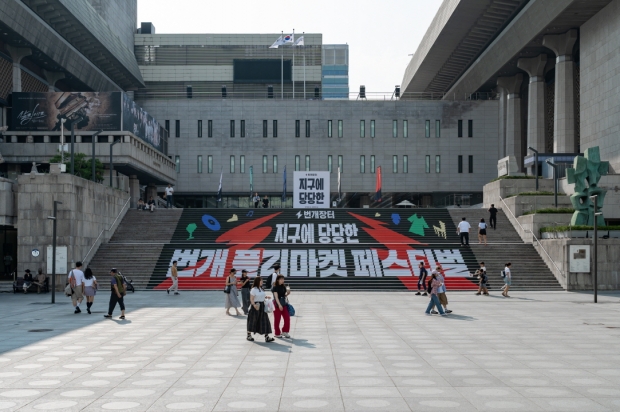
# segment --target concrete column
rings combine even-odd
[[[523,74],[519,73],[511,77],[501,77],[497,79],[498,86],[502,87],[507,92],[506,101],[506,151],[505,156],[515,156],[519,165],[523,164],[523,157],[521,141],[521,121],[520,96],[519,92],[523,78]],[[523,168],[520,165],[519,171]]]
[[[13,92],[22,92],[21,68],[20,63],[23,58],[32,54],[31,49],[27,48],[21,48],[10,46],[6,46],[13,60]]]
[[[129,187],[130,197],[131,199],[130,204],[131,208],[136,208],[137,206],[138,201],[140,197],[140,188],[139,181],[136,175],[130,175],[129,178]]]
[[[149,184],[146,189],[146,198],[147,202],[149,200],[151,196],[155,199],[157,198],[157,186],[153,184]]]
[[[506,90],[498,86],[499,98],[499,120],[498,124],[499,126],[499,142],[498,146],[499,148],[498,159],[504,158],[506,155],[506,97],[507,95]]]
[[[547,61],[547,54],[542,54],[533,58],[519,59],[517,65],[521,69],[527,72],[529,76],[528,94],[527,133],[527,141],[528,147],[532,147],[542,153],[545,149],[544,111],[544,71]]]
[[[555,79],[554,118],[554,153],[576,153],[575,128],[575,118],[574,75],[574,63],[572,60],[572,50],[578,36],[578,29],[573,29],[564,34],[558,35],[547,35],[543,37],[543,45],[556,53]]]
[[[45,70],[44,71],[45,77],[48,83],[48,91],[50,92],[54,92],[56,91],[55,84],[57,81],[65,78],[65,74],[62,72],[53,72]]]

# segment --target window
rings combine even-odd
[[[332,172],[332,155],[328,155],[328,170],[331,174]]]
[[[370,123],[370,136],[371,138],[375,138],[375,120],[371,120]]]
[[[457,135],[460,139],[461,138],[463,137],[463,121],[460,119],[461,120],[458,120]]]
[[[398,122],[397,120],[393,120],[393,124],[392,131],[393,138],[397,138],[398,136]]]
[[[344,173],[343,164],[343,157],[342,155],[338,155],[338,166],[340,170],[341,173]]]
[[[305,123],[305,137],[308,138],[310,137],[310,120],[306,120]]]
[[[306,155],[305,158],[305,169],[306,171],[310,171],[310,155]]]
[[[295,123],[295,137],[298,138],[300,137],[300,120],[296,120]]]
[[[341,138],[343,137],[343,122],[342,120],[338,120],[338,137]]]
[[[365,138],[365,120],[360,120],[360,136],[361,138]]]
[[[332,136],[332,120],[328,120],[328,137],[331,138]]]
[[[197,158],[197,173],[201,174],[203,173],[202,160],[202,155],[198,155]]]
[[[473,173],[473,155],[469,155],[468,158],[468,173]]]
[[[244,174],[245,172],[245,157],[246,156],[242,155],[240,157],[240,173]]]
[[[463,173],[463,157],[462,155],[458,155],[458,173]]]
[[[180,157],[181,156],[177,155],[175,157],[175,168],[177,173],[180,173]]]
[[[230,157],[230,172],[231,174],[235,173],[235,157],[236,156],[232,155]]]
[[[370,160],[370,173],[375,173],[376,170],[375,165],[375,155],[371,155]]]
[[[268,134],[268,122],[267,120],[263,120],[263,137],[266,138]]]
[[[180,120],[175,120],[175,137],[180,137]]]
[[[436,120],[435,123],[435,137],[438,138],[440,137],[440,120]]]
[[[268,173],[268,157],[267,155],[263,155],[263,160],[262,165],[263,173]]]
[[[409,121],[405,120],[403,122],[403,136],[404,138],[408,138],[408,122]]]
[[[240,133],[240,137],[244,138],[245,136],[246,138],[245,124],[245,120],[241,120],[240,123],[240,129],[241,127]]]
[[[213,156],[211,155],[209,155],[207,161],[208,159],[208,173],[213,173]]]
[[[360,173],[365,173],[365,156],[363,155],[361,156],[360,157]]]
[[[273,120],[273,127],[272,134],[274,138],[277,138],[278,136],[278,125],[277,120]]]
[[[430,120],[425,120],[425,136],[426,138],[430,138]]]
[[[274,155],[273,158],[273,173],[278,173],[278,160],[277,155]]]
[[[435,157],[435,171],[436,173],[440,173],[441,168],[440,167],[440,157],[441,156],[437,155]]]
[[[426,155],[425,158],[425,171],[426,173],[430,173],[430,155]]]
[[[170,129],[170,120],[165,120],[165,127],[166,131],[168,131],[169,133]]]
[[[295,157],[295,171],[299,171],[300,169],[300,157],[301,156],[297,155]]]
[[[211,138],[213,137],[213,124],[212,120],[208,120],[208,137]]]
[[[233,138],[235,137],[235,120],[230,120],[230,137]]]
[[[408,157],[409,156],[405,155],[403,157],[403,173],[408,173]]]
[[[468,137],[473,137],[473,120],[469,119],[471,120],[468,120]]]
[[[199,138],[200,138],[204,137],[202,135],[202,120],[198,120],[198,129],[197,134]]]
[[[393,155],[393,173],[398,173],[398,157],[397,155]]]

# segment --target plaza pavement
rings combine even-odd
[[[213,410],[274,411],[316,410],[321,411],[619,411],[620,403],[620,293],[603,294],[595,306],[589,294],[558,292],[514,292],[513,298],[483,297],[463,292],[448,293],[453,314],[446,318],[423,315],[428,299],[405,292],[293,292],[290,299],[299,314],[292,319],[291,341],[279,339],[269,345],[259,338],[254,343],[245,341],[245,317],[225,316],[223,292],[183,292],[179,297],[159,292],[140,292],[127,296],[127,321],[105,320],[102,316],[107,307],[108,293],[97,295],[93,315],[74,315],[66,297],[57,294],[58,304],[49,306],[49,295],[0,294],[0,410],[125,411]]]

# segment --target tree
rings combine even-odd
[[[74,153],[74,159],[75,175],[90,180],[92,177],[92,158],[83,153]],[[97,159],[95,159],[95,178],[97,182],[101,183],[103,180],[104,168],[102,163]],[[59,153],[50,159],[49,163],[61,163],[61,154]],[[65,155],[65,161],[66,169],[70,174],[70,166],[71,164],[70,155]]]

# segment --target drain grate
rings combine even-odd
[[[50,332],[54,330],[52,329],[31,329],[33,330],[28,330],[28,332]]]

